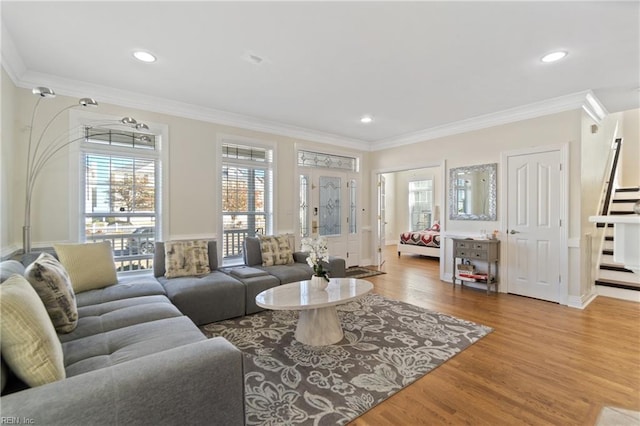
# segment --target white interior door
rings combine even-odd
[[[561,158],[560,151],[548,151],[546,152],[509,156],[507,167],[508,180],[507,184],[507,276],[508,292],[555,302],[560,302],[560,237],[561,233],[560,170]]]
[[[382,267],[385,261],[386,231],[386,213],[385,204],[386,206],[385,178],[382,174],[378,174],[378,188],[378,239],[376,251],[378,267]]]

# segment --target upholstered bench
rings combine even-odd
[[[278,278],[269,274],[265,271],[260,269],[244,266],[240,266],[236,267],[226,268],[220,269],[224,272],[241,281],[246,287],[246,301],[245,312],[247,315],[262,311],[265,309],[260,307],[255,303],[255,298],[260,292],[279,285],[280,281]]]
[[[154,265],[154,275],[164,288],[170,300],[183,314],[187,316],[197,325],[202,325],[222,320],[245,315],[246,285],[239,280],[218,270],[217,251],[216,241],[207,241],[210,272],[205,275],[197,276],[184,276],[173,278],[166,278],[165,249],[165,242],[155,242]]]

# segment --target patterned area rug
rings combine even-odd
[[[379,275],[385,274],[385,272],[380,271],[363,267],[355,266],[357,267],[351,267],[346,269],[346,278],[364,278]]]
[[[347,423],[443,363],[490,332],[491,328],[400,302],[387,299],[379,295],[370,294],[337,308],[344,331],[344,339],[335,345],[312,347],[299,343],[293,337],[297,320],[297,311],[267,311],[237,319],[205,325],[201,329],[208,337],[223,336],[244,353],[246,423],[250,425],[275,425],[298,424],[331,425]]]

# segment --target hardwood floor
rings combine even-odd
[[[452,359],[350,423],[354,426],[468,424],[513,425],[593,425],[604,405],[640,411],[640,304],[600,296],[583,310],[509,294],[488,294],[484,291],[456,286],[439,280],[438,260],[408,255],[398,258],[395,247],[389,246],[386,253],[387,262],[382,269],[386,274],[368,278],[374,285],[374,293],[493,327],[494,331]]]

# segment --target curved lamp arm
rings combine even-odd
[[[25,213],[23,231],[23,250],[25,254],[31,252],[31,203],[36,181],[42,170],[51,159],[63,149],[74,143],[85,139],[85,135],[68,139],[81,128],[108,125],[122,125],[136,129],[149,129],[145,123],[139,123],[131,117],[125,117],[119,120],[110,120],[103,123],[92,123],[88,126],[84,126],[64,132],[47,144],[42,145],[47,131],[56,119],[67,110],[80,106],[98,106],[97,102],[91,98],[83,98],[76,104],[65,107],[52,116],[44,126],[34,146],[33,143],[35,118],[42,99],[56,96],[53,90],[43,87],[33,88],[33,94],[40,96],[34,107],[32,114],[27,152],[25,192]]]

